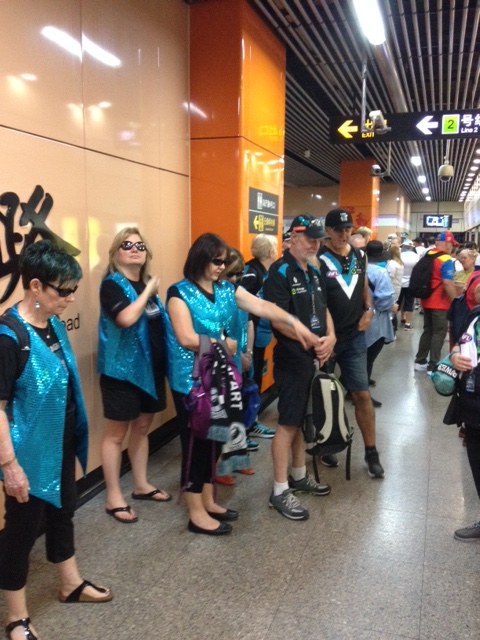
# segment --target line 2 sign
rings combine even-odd
[[[401,141],[480,137],[480,110],[471,110],[461,110],[387,114],[384,117],[387,126],[391,127],[391,131],[381,134],[368,130],[371,126],[371,121],[367,120],[363,132],[359,116],[335,116],[330,119],[330,139],[332,143],[353,143]]]

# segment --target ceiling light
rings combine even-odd
[[[480,163],[480,159],[475,159],[473,160],[474,164],[478,164]]]
[[[424,184],[425,183],[427,179],[425,175],[422,175],[418,176],[418,182],[422,184]]]
[[[427,201],[431,201],[432,198],[430,196],[426,196],[425,200]]]
[[[474,172],[478,171],[479,167],[478,166],[474,166],[470,168],[469,171]]]
[[[429,193],[429,189],[427,188],[422,188],[422,193],[427,194]]]
[[[354,0],[353,4],[356,12],[358,21],[363,32],[371,44],[376,45],[382,44],[385,40],[385,33],[382,16],[378,5],[377,0]]]
[[[420,156],[412,156],[410,160],[411,160],[411,163],[415,166],[420,166],[422,162]]]

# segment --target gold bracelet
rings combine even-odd
[[[3,463],[0,463],[0,467],[3,468],[10,465],[16,461],[16,456],[13,457],[13,458]]]

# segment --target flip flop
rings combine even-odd
[[[139,500],[148,500],[156,502],[167,502],[172,500],[172,496],[165,491],[159,489],[155,489],[148,493],[142,494],[138,494],[132,493],[131,495],[132,499]],[[164,494],[168,497],[159,499],[156,499],[153,497],[159,494]]]
[[[126,512],[131,513],[132,510],[130,504],[125,507],[120,507],[111,509],[105,508],[106,513],[111,516],[117,521],[125,524],[129,524],[138,522],[138,518],[136,516],[132,519],[124,519],[117,516],[116,514],[122,512]]]
[[[101,603],[111,601],[113,597],[111,590],[103,587],[98,587],[92,583],[86,580],[84,580],[82,584],[73,591],[66,597],[59,594],[59,601],[63,603]],[[95,598],[83,593],[84,589],[89,586],[90,586],[103,595],[99,598]]]

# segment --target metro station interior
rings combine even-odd
[[[104,419],[96,369],[99,286],[108,262],[108,248],[118,229],[136,224],[149,238],[162,302],[170,285],[180,279],[190,244],[203,232],[216,232],[250,259],[250,243],[258,232],[273,233],[279,241],[295,216],[307,212],[322,219],[336,206],[350,210],[355,226],[371,226],[374,238],[385,242],[389,234],[426,237],[448,228],[458,241],[480,241],[480,3],[476,0],[378,0],[384,36],[369,32],[377,24],[372,0],[6,0],[0,3],[0,90],[0,152],[2,159],[0,199],[0,314],[22,298],[18,258],[26,244],[52,233],[76,248],[84,276],[65,322],[78,365],[89,419],[90,448],[86,478],[77,470],[76,553],[86,578],[112,587],[114,600],[99,606],[58,603],[54,568],[45,560],[44,541],[39,537],[31,558],[28,592],[30,613],[42,640],[114,640],[149,638],[183,640],[460,640],[480,638],[478,546],[455,541],[452,532],[478,518],[478,499],[457,428],[442,423],[448,400],[436,394],[429,377],[413,371],[413,363],[423,318],[416,309],[411,333],[398,332],[397,339],[383,350],[375,365],[376,429],[386,478],[372,481],[365,473],[360,433],[354,437],[351,480],[346,480],[344,458],[337,469],[320,468],[322,479],[333,487],[329,497],[305,497],[311,516],[307,522],[291,522],[267,507],[273,472],[268,439],[252,455],[256,474],[237,477],[234,487],[218,486],[219,499],[241,513],[232,535],[219,539],[192,535],[186,528],[186,510],[182,500],[161,504],[138,503],[139,522],[127,528],[106,516],[100,452]],[[149,479],[178,497],[180,446],[171,395],[165,409],[156,415],[150,434]],[[278,420],[270,347],[265,362],[261,421],[274,429]],[[124,454],[121,482],[127,496],[132,474]],[[348,403],[347,414],[355,428],[354,408]],[[252,201],[274,203],[258,211]],[[0,599],[0,619],[5,617],[5,603]]]

